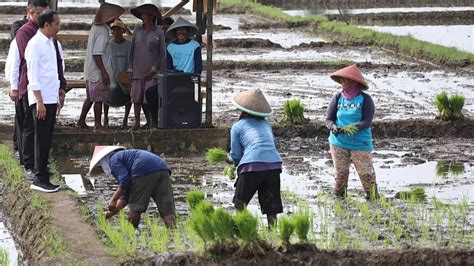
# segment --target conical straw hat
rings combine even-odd
[[[272,115],[272,110],[268,102],[262,92],[258,89],[250,89],[252,90],[243,91],[239,93],[234,96],[232,101],[235,106],[239,109],[249,114],[261,117],[266,117]]]
[[[368,89],[368,85],[363,76],[361,72],[358,68],[356,64],[354,64],[347,67],[341,69],[335,72],[330,75],[331,78],[338,83],[341,83],[339,77],[347,78],[357,82],[363,86],[364,87],[360,89],[366,90]]]
[[[117,27],[122,28],[125,32],[126,34],[131,36],[132,34],[132,33],[125,23],[119,18],[117,18],[110,26],[110,28]]]
[[[136,17],[141,20],[142,18],[142,13],[151,14],[149,15],[153,16],[157,18],[157,23],[160,24],[161,24],[162,20],[162,15],[158,8],[153,4],[144,4],[130,10],[131,13]]]
[[[108,3],[104,2],[100,6],[98,11],[95,16],[94,20],[94,24],[98,25],[112,22],[119,17],[124,11],[124,9],[118,5]]]
[[[89,170],[89,175],[92,171],[100,161],[101,160],[106,156],[112,152],[118,150],[125,150],[126,148],[122,146],[95,146],[94,152],[91,160]]]
[[[128,73],[124,71],[122,71],[118,73],[116,79],[119,84],[119,85],[123,91],[126,95],[130,95],[131,89],[131,81],[130,77]]]
[[[185,27],[187,28],[187,37],[189,38],[197,34],[198,30],[198,28],[193,24],[185,19],[181,17],[180,17],[172,24],[171,24],[166,32],[166,38],[170,39],[171,40],[175,40],[176,38],[176,31],[178,28]]]

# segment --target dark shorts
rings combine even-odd
[[[250,201],[258,190],[258,197],[261,208],[262,214],[275,214],[282,213],[283,211],[280,189],[280,177],[281,169],[277,169],[275,170],[271,170],[239,174],[235,186],[236,188],[233,202],[236,208],[240,210],[244,208]]]
[[[129,198],[129,205],[130,211],[140,212],[141,213],[147,210],[151,197],[156,204],[160,213],[161,217],[164,217],[175,214],[175,205],[173,195],[173,191],[171,183],[171,179],[168,171],[160,171],[143,176],[134,178],[130,189]]]

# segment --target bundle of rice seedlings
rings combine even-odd
[[[211,202],[210,202],[206,200],[202,200],[202,201],[198,203],[195,209],[195,213],[196,212],[202,213],[209,217],[211,215],[214,213],[214,207]]]
[[[211,221],[215,234],[217,240],[222,243],[223,242],[234,239],[235,231],[235,223],[233,218],[231,214],[226,211],[222,208],[218,208],[213,214],[212,217],[212,221]]]
[[[450,106],[449,105],[449,100],[446,92],[444,91],[442,91],[442,92],[437,95],[436,94],[435,101],[436,107],[437,107],[440,118],[443,119],[449,115]]]
[[[227,165],[224,169],[223,174],[224,172],[224,175],[228,176],[230,180],[234,180],[236,176],[235,172],[236,170],[236,166],[234,164],[231,164]]]
[[[207,243],[216,241],[215,240],[215,233],[212,226],[211,219],[209,219],[209,214],[206,213],[198,210],[200,208],[196,208],[196,209],[192,214],[189,220],[190,226],[195,233],[200,237],[203,242],[207,245]]]
[[[450,96],[449,102],[451,110],[452,116],[456,119],[461,119],[463,118],[462,109],[464,105],[465,101],[465,98],[461,95],[455,94]]]
[[[304,106],[300,101],[299,99],[291,99],[293,100],[288,100],[284,102],[284,115],[283,122],[289,123],[292,124],[300,124],[304,122]]]
[[[349,135],[352,135],[358,131],[358,130],[357,126],[353,125],[348,125],[344,127],[343,126],[342,131],[345,133]]]
[[[282,217],[278,222],[280,237],[284,244],[288,245],[289,243],[290,245],[290,239],[295,229],[295,225],[291,219],[287,217]]]
[[[413,188],[412,188],[408,191],[401,191],[396,194],[395,197],[400,199],[403,200],[408,200],[406,201],[412,200],[416,202],[423,202],[426,198],[426,193],[424,188],[420,187],[415,187]]]
[[[222,162],[224,162],[227,158],[228,154],[227,151],[224,150],[220,148],[211,148],[207,150],[206,155],[206,156],[208,163],[212,164],[216,164]]]
[[[295,227],[295,231],[301,243],[307,241],[307,237],[310,227],[311,221],[309,213],[301,213],[294,216],[293,217],[293,223]]]
[[[186,193],[186,202],[188,203],[190,210],[194,210],[199,203],[204,200],[205,196],[204,192],[196,190],[192,191],[190,191]]]
[[[244,210],[237,212],[234,219],[238,234],[238,237],[246,244],[253,243],[251,242],[257,241],[258,237],[258,219],[247,210],[245,208]]]

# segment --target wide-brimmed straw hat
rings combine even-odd
[[[126,148],[122,146],[95,146],[94,152],[91,160],[89,170],[89,175],[92,171],[103,158],[112,152],[118,150],[125,150]]]
[[[122,28],[125,32],[128,35],[132,35],[131,31],[130,30],[123,21],[119,18],[117,18],[110,26],[110,28],[117,27]]]
[[[341,83],[340,78],[341,77],[349,79],[357,82],[361,85],[361,89],[363,90],[367,90],[368,89],[368,85],[363,76],[361,72],[358,68],[356,64],[354,64],[347,67],[341,69],[335,72],[330,75],[331,78],[338,83]]]
[[[152,4],[144,4],[130,10],[131,13],[136,17],[141,20],[142,18],[142,14],[145,13],[157,18],[157,23],[160,24],[162,20],[162,15],[158,8],[154,5]]]
[[[261,117],[267,117],[272,115],[272,110],[268,102],[262,92],[258,89],[250,89],[252,90],[243,91],[237,94],[233,98],[232,103],[239,109],[249,114]]]
[[[100,6],[98,11],[95,16],[93,23],[97,25],[99,25],[107,23],[112,22],[118,18],[124,11],[124,10],[121,6],[104,2]]]
[[[197,34],[198,32],[198,28],[193,24],[185,19],[181,17],[179,17],[174,23],[170,25],[166,33],[166,38],[170,39],[171,40],[175,40],[176,38],[176,31],[178,28],[185,27],[187,28],[187,38],[189,38]]]
[[[122,71],[118,73],[116,78],[117,82],[121,88],[123,92],[127,95],[130,95],[131,89],[131,79],[129,74],[125,71]]]

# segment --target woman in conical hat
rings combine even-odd
[[[233,99],[233,103],[235,107],[242,111],[238,122],[233,125],[231,131],[231,148],[229,155],[228,161],[237,165],[237,172],[238,176],[235,186],[236,188],[233,203],[237,209],[242,210],[250,201],[257,190],[262,213],[267,215],[268,224],[269,226],[276,224],[277,214],[283,212],[280,190],[280,175],[282,167],[282,160],[276,148],[271,126],[265,118],[272,114],[272,110],[263,93],[257,89],[253,89],[238,93]]]
[[[144,4],[135,8],[131,9],[131,13],[136,17],[142,20],[142,25],[134,31],[132,41],[132,46],[130,54],[130,62],[131,68],[128,72],[132,72],[131,95],[131,99],[134,106],[134,110],[135,124],[132,129],[133,131],[140,129],[140,115],[142,106],[145,114],[146,120],[145,128],[157,128],[158,120],[158,102],[151,99],[157,99],[158,90],[157,83],[158,85],[157,74],[165,71],[166,67],[166,48],[164,34],[161,28],[156,23],[161,23],[162,19],[161,13],[155,5],[151,4]]]
[[[166,39],[171,40],[167,46],[167,69],[169,70],[180,71],[188,73],[193,73],[197,75],[201,75],[202,69],[202,64],[201,47],[199,43],[190,38],[198,33],[198,28],[188,21],[181,17],[180,17],[172,24],[171,24],[166,33]]]
[[[335,194],[340,197],[344,197],[346,193],[350,166],[352,160],[360,178],[368,199],[373,199],[378,197],[375,173],[372,163],[372,152],[373,148],[371,126],[374,114],[374,103],[372,99],[368,94],[364,92],[368,89],[368,85],[358,67],[354,64],[339,70],[330,75],[333,80],[342,85],[342,90],[332,97],[327,110],[326,126],[330,131],[329,141],[331,153],[334,165],[336,178],[335,190]]]

